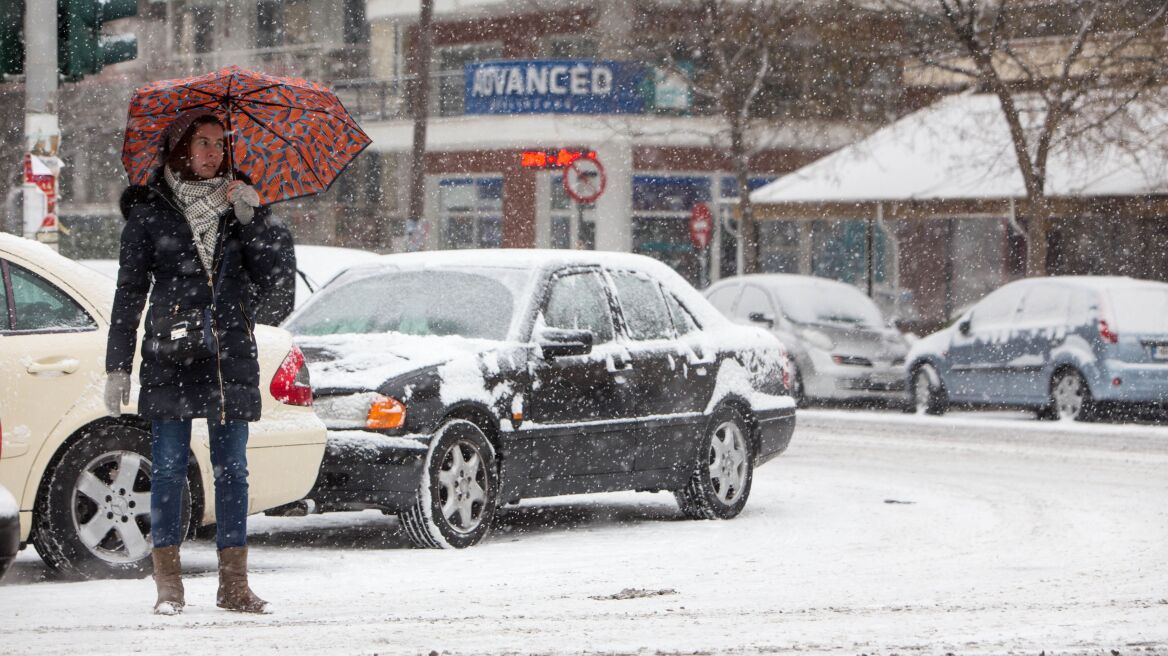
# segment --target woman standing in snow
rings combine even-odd
[[[179,549],[187,528],[182,521],[182,501],[187,480],[192,420],[207,419],[215,487],[216,538],[219,558],[218,607],[235,611],[261,613],[270,609],[248,586],[246,533],[248,490],[246,459],[248,423],[260,418],[259,365],[246,291],[250,282],[269,289],[276,256],[268,226],[268,208],[260,205],[257,192],[236,172],[229,172],[225,128],[210,110],[192,110],[178,116],[165,131],[160,145],[163,164],[148,184],[129,186],[121,197],[121,209],[126,221],[121,237],[120,266],[107,346],[105,402],[111,415],[118,416],[130,397],[130,378],[140,317],[149,296],[141,363],[138,414],[152,423],[152,480],[151,511],[154,576],[157,588],[156,614],[177,614],[185,605]]]

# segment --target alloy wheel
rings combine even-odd
[[[133,451],[115,451],[105,453],[90,461],[82,470],[75,481],[71,495],[73,524],[79,539],[88,550],[102,560],[112,563],[132,563],[149,556],[150,550],[151,465],[148,459]]]
[[[747,450],[744,436],[735,422],[726,422],[719,425],[713,433],[710,446],[709,469],[709,476],[719,501],[725,505],[732,505],[744,489],[748,473],[747,460]]]
[[[444,454],[439,474],[440,498],[443,517],[452,530],[463,534],[473,532],[482,522],[484,509],[487,501],[487,474],[483,459],[475,446],[467,441],[458,441]]]
[[[1082,380],[1076,374],[1064,374],[1056,381],[1052,394],[1056,413],[1059,419],[1076,419],[1081,415],[1084,404],[1084,388]]]

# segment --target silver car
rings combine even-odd
[[[852,285],[819,277],[785,274],[758,274],[723,279],[705,290],[707,299],[724,314],[736,322],[762,324],[776,334],[788,349],[793,367],[793,395],[799,403],[809,399],[831,400],[904,402],[905,394],[903,367],[908,345],[902,334],[888,323],[874,302]]]

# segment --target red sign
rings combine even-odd
[[[26,153],[24,161],[24,179],[26,183],[35,185],[44,195],[46,203],[44,216],[40,223],[40,229],[57,230],[57,218],[56,214],[57,204],[57,178],[42,163],[33,161],[33,155]]]
[[[709,242],[713,227],[713,219],[712,214],[707,204],[699,202],[694,205],[689,221],[689,234],[692,242],[697,249],[702,250],[706,248]]]
[[[604,191],[606,184],[606,176],[603,168],[598,160],[592,157],[583,157],[573,161],[563,172],[563,186],[567,194],[578,203],[585,204],[594,202]]]
[[[522,151],[520,166],[526,168],[555,169],[566,168],[578,159],[585,158],[596,159],[596,151],[585,151],[561,149],[557,152],[535,151]]]

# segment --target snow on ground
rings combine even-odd
[[[154,587],[149,580],[66,583],[45,580],[45,568],[32,552],[24,552],[0,588],[0,652],[7,654],[204,654],[212,650],[292,654],[674,653],[991,654],[1168,654],[1168,429],[1005,421],[1000,416],[944,418],[802,410],[791,451],[758,470],[751,500],[740,518],[723,522],[682,520],[669,495],[627,493],[528,501],[504,511],[497,530],[483,545],[459,552],[410,549],[395,519],[371,512],[290,518],[252,518],[253,587],[278,606],[276,615],[239,616],[214,609],[214,547],[205,541],[186,548],[188,611],[177,618],[150,615]]]

